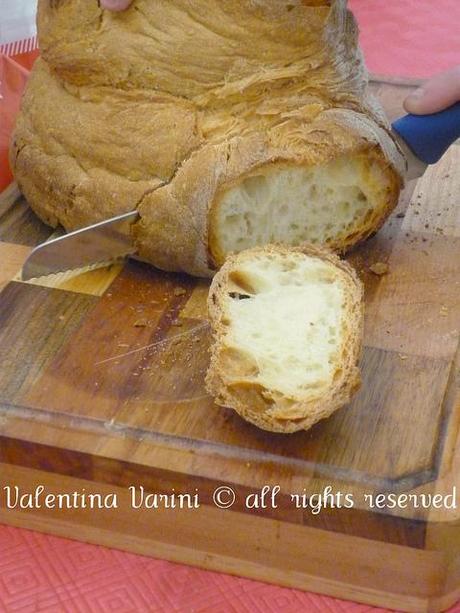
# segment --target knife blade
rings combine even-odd
[[[29,255],[22,269],[21,277],[24,281],[39,277],[75,269],[84,268],[100,263],[107,263],[130,255],[134,255],[136,251],[130,235],[130,227],[139,217],[138,211],[132,211],[75,231],[48,241],[36,247]]]
[[[103,262],[110,262],[128,256],[135,256],[136,250],[130,236],[130,225],[140,218],[136,210],[81,229],[44,243],[35,248],[28,257],[22,269],[22,279],[24,280],[66,271],[84,268]],[[392,123],[392,132],[406,157],[407,163],[407,180],[422,176],[426,169],[427,165],[435,163],[439,160],[451,144],[460,138],[460,102],[443,111],[435,114],[421,116],[407,115]]]
[[[415,154],[410,148],[407,143],[398,133],[393,130],[393,135],[403,153],[406,160],[406,169],[405,180],[409,181],[422,177],[428,166],[428,164],[420,159]]]

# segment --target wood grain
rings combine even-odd
[[[31,249],[26,246],[13,244],[4,242],[0,242],[0,260],[1,264],[0,273],[0,290],[15,277],[22,267]]]
[[[35,246],[47,240],[53,234],[53,229],[47,226],[32,212],[24,198],[20,197],[11,207],[10,198],[0,200],[0,237],[1,241],[20,245]],[[1,211],[2,204],[5,204],[5,211]]]
[[[147,265],[130,262],[98,303],[93,311],[56,357],[54,363],[32,387],[23,401],[29,406],[61,411],[63,405],[75,415],[89,414],[96,419],[111,420],[126,414],[126,419],[139,427],[151,421],[150,408],[158,401],[163,416],[167,407],[172,408],[179,402],[201,401],[205,394],[203,380],[208,361],[207,353],[209,329],[206,323],[182,320],[180,326],[176,325],[180,310],[192,292],[194,281],[189,278],[155,272]]]
[[[404,231],[423,235],[427,238],[433,235],[438,236],[446,236],[460,238],[460,180],[458,176],[458,170],[460,163],[460,145],[455,145],[448,150],[439,164],[428,168],[423,177],[418,181],[416,190],[411,201],[411,205],[407,210],[402,227]]]
[[[20,401],[26,405],[57,412],[70,412],[74,415],[130,426],[184,440],[210,441],[214,446],[232,449],[231,453],[259,454],[303,464],[332,477],[339,472],[343,480],[398,490],[434,478],[436,471],[433,461],[439,441],[437,435],[442,414],[442,404],[451,364],[447,359],[404,354],[370,347],[364,352],[362,389],[350,407],[305,433],[298,433],[288,437],[264,432],[244,422],[235,414],[214,407],[204,388],[204,377],[208,362],[209,329],[204,319],[182,319],[181,326],[174,326],[180,309],[192,292],[193,280],[178,285],[176,276],[154,273],[145,266],[132,261],[57,355],[54,361]],[[417,406],[419,430],[412,430],[412,416],[405,408],[415,402]],[[184,294],[175,297],[177,289]]]
[[[62,273],[50,275],[36,279],[31,279],[24,282],[33,285],[57,289],[96,296],[102,296],[107,290],[120,273],[123,267],[123,263],[115,263],[105,266],[98,266],[89,270],[81,270],[67,271]],[[23,282],[19,273],[14,277],[14,281]]]
[[[21,196],[20,190],[15,182],[13,182],[4,190],[0,194],[0,218],[17,203]]]
[[[57,351],[65,342],[74,329],[78,327],[82,319],[95,300],[91,297],[71,294],[66,292],[47,289],[11,282],[0,295],[0,401],[12,402],[23,394],[23,390],[28,389],[43,370],[47,367]]]

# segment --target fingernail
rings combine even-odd
[[[419,87],[408,95],[408,99],[412,101],[417,101],[421,99],[424,96],[425,92],[425,88],[423,87]]]

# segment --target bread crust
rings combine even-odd
[[[324,164],[340,156],[360,155],[379,160],[392,187],[371,221],[331,247],[342,252],[377,229],[397,202],[404,164],[382,112],[367,91],[367,77],[357,45],[357,27],[343,0],[305,2],[300,0],[223,0],[212,4],[207,0],[135,0],[129,10],[117,14],[102,10],[96,0],[39,0],[38,29],[42,57],[36,62],[26,91],[11,148],[11,164],[15,177],[33,209],[48,224],[72,230],[136,208],[141,217],[131,230],[141,258],[165,269],[210,277],[224,260],[214,240],[213,215],[223,191],[261,167]]]
[[[271,245],[266,247],[258,247],[230,256],[212,281],[208,301],[208,312],[213,334],[210,365],[206,376],[206,386],[218,405],[231,408],[243,418],[260,428],[273,432],[290,433],[311,428],[317,422],[330,416],[333,412],[347,404],[359,388],[361,382],[359,364],[362,348],[364,306],[363,285],[354,268],[327,249],[311,245],[290,248],[279,245]],[[346,305],[344,309],[346,316],[342,318],[342,335],[341,354],[337,361],[340,367],[335,374],[331,385],[321,397],[311,400],[299,398],[287,398],[261,385],[256,381],[251,382],[243,377],[239,382],[222,357],[226,348],[225,339],[228,332],[228,316],[225,309],[226,298],[231,284],[229,277],[244,261],[250,261],[260,255],[271,254],[286,256],[295,253],[301,253],[311,257],[318,258],[333,265],[337,273],[346,284]]]

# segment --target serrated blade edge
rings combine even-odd
[[[84,269],[92,266],[115,261],[136,253],[130,234],[130,225],[139,218],[136,210],[81,229],[51,240],[40,245],[32,251],[23,266],[21,273],[21,277],[23,281],[77,269]]]

